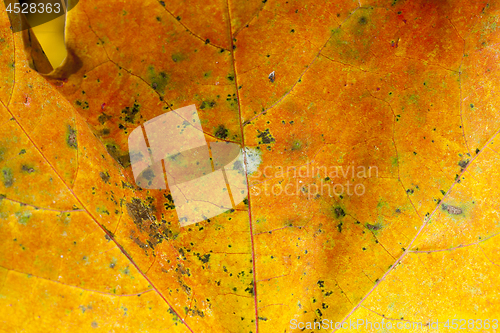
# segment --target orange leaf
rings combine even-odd
[[[12,34],[7,14],[0,15],[0,128],[0,327],[2,332],[98,331],[109,332],[270,332],[331,331],[374,332],[389,325],[423,333],[438,326],[439,332],[453,331],[454,324],[478,331],[498,328],[500,253],[496,240],[500,231],[496,182],[499,172],[498,59],[500,32],[497,27],[500,10],[498,3],[455,1],[403,1],[349,2],[280,1],[216,2],[144,1],[81,1],[67,14],[66,39],[68,58],[47,75],[49,64],[30,29]],[[205,193],[198,208],[216,204],[221,191],[232,199],[222,213],[187,226],[174,190],[180,183],[168,181],[174,167],[166,157],[153,167],[136,156],[130,145],[131,132],[148,134],[138,145],[154,156],[153,137],[168,146],[174,140],[166,125],[151,137],[147,125],[165,115],[181,114],[180,110],[195,110],[198,115],[174,128],[193,126],[210,146],[210,163],[182,176],[182,181],[217,171],[227,186],[218,188],[198,180]],[[233,154],[222,143],[241,148],[247,186],[236,186],[226,163]],[[197,150],[178,159],[178,165],[192,166],[205,151]],[[141,163],[141,179],[135,172],[135,163]]]

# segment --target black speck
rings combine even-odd
[[[344,217],[346,215],[344,211],[341,207],[336,207],[334,210],[334,211],[336,218]]]

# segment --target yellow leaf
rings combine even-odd
[[[31,30],[12,33],[7,14],[0,14],[0,323],[1,332],[90,332],[274,332],[331,331],[371,332],[403,328],[413,332],[451,332],[462,327],[477,332],[497,329],[500,315],[497,181],[499,173],[498,57],[500,33],[497,27],[500,8],[497,3],[454,1],[399,1],[353,2],[283,1],[211,2],[141,1],[114,2],[81,0],[66,16],[66,61],[53,70]],[[140,180],[133,164],[146,161],[130,148],[131,132],[148,134],[138,144],[153,161],[154,144],[175,142],[166,125],[151,136],[148,125],[168,114],[186,115],[178,110],[191,110],[197,114],[176,127],[182,132],[191,125],[210,148],[210,164],[205,157],[205,168],[189,169],[204,152],[193,150],[190,155],[163,155],[155,166],[144,164]],[[195,210],[217,204],[221,192],[231,198],[231,206],[218,205],[224,212],[193,224],[183,221],[171,176],[175,156],[179,165],[190,170],[181,181],[194,180],[206,192]],[[239,147],[244,167],[229,170],[214,151],[223,142]],[[219,188],[190,176],[204,177],[217,171],[227,186]],[[244,171],[246,186],[236,186],[231,171]]]

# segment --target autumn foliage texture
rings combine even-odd
[[[455,319],[491,320],[500,317],[499,180],[500,175],[499,102],[500,3],[496,1],[404,0],[362,1],[251,0],[247,1],[164,0],[126,1],[82,0],[68,13],[66,29],[67,59],[53,71],[30,30],[13,33],[9,19],[0,3],[0,332],[300,332],[289,321],[306,322],[363,320],[422,324],[408,332],[433,332],[427,323]],[[127,143],[130,132],[153,117],[195,103],[207,142],[227,141],[242,145],[248,174],[248,197],[228,212],[181,229],[169,190],[141,189],[134,183]],[[363,195],[338,193],[346,182],[363,185]],[[368,176],[342,172],[359,167],[378,171]],[[339,329],[352,332],[376,332],[373,327]],[[469,332],[491,331],[474,327]],[[439,332],[456,331],[442,327]]]

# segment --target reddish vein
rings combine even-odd
[[[259,331],[259,318],[258,314],[257,293],[256,263],[255,256],[255,250],[253,230],[252,222],[251,203],[250,189],[248,175],[249,174],[245,173],[247,188],[248,209],[249,223],[250,238],[251,242],[252,256],[252,263],[253,285],[255,315],[256,333],[260,332]],[[228,27],[229,35],[231,46],[231,56],[232,64],[235,80],[236,98],[237,96],[239,118],[240,128],[242,147],[245,148],[244,130],[243,125],[242,118],[238,80],[238,75],[236,75],[236,69],[234,53],[233,32],[233,28],[231,22],[231,15],[230,11],[229,0],[227,0],[228,23]],[[247,165],[247,157],[245,153],[244,158],[245,165]]]
[[[120,250],[148,282],[152,287],[158,294],[167,304],[182,322],[190,332],[194,332],[187,324],[184,320],[152,282],[138,266],[121,245],[110,234],[97,220],[73,191],[64,180],[57,171],[54,167],[45,156],[37,145],[17,119],[7,105],[0,99],[0,102],[8,111],[17,124],[21,129],[35,148],[40,154],[47,164],[52,169],[54,173],[66,187],[68,191],[72,194],[75,199],[87,213],[101,229],[104,233],[108,235]]]

